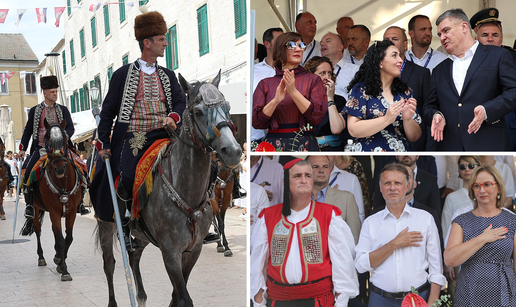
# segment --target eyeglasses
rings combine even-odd
[[[463,171],[466,170],[466,167],[470,169],[471,170],[475,169],[475,168],[479,165],[474,163],[470,163],[468,164],[461,164],[459,165],[459,169]]]
[[[487,181],[483,183],[473,183],[471,186],[472,190],[478,192],[483,186],[486,191],[490,191],[496,183],[490,182],[491,181]]]
[[[303,51],[305,50],[307,46],[304,42],[300,42],[296,44],[296,43],[292,41],[288,41],[285,46],[290,50],[295,50],[296,47],[298,47]]]

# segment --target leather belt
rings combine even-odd
[[[407,294],[411,293],[410,291],[406,292],[391,292],[385,291],[375,286],[371,283],[369,285],[371,291],[384,297],[392,299],[403,299]],[[419,293],[423,293],[421,292],[425,291],[430,288],[430,284],[427,282],[415,290]]]

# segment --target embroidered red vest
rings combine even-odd
[[[341,211],[335,206],[323,203],[312,201],[310,211],[306,219],[296,224],[292,224],[281,214],[282,208],[282,204],[277,205],[263,210],[259,216],[265,215],[265,221],[268,233],[270,254],[267,274],[277,281],[283,283],[289,283],[285,276],[285,265],[291,248],[300,248],[302,276],[301,284],[332,275],[328,244],[328,232],[333,210],[340,217]],[[294,227],[297,229],[297,233],[299,246],[295,247],[291,246],[294,233]]]

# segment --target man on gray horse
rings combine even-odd
[[[21,143],[19,146],[19,156],[23,157],[28,147],[29,142],[32,136],[32,144],[30,150],[30,158],[25,161],[22,167],[25,171],[24,176],[20,176],[23,183],[23,191],[26,203],[25,218],[34,218],[34,207],[32,206],[34,194],[34,190],[32,185],[27,185],[27,181],[34,166],[40,158],[44,156],[47,152],[44,141],[46,130],[44,123],[45,118],[50,125],[60,123],[66,119],[66,125],[65,130],[69,140],[69,145],[73,146],[70,140],[74,132],[74,125],[69,111],[66,106],[57,104],[58,92],[57,88],[59,87],[58,81],[56,76],[52,76],[40,77],[40,85],[43,91],[44,101],[30,109],[27,122],[22,135]],[[70,151],[69,152],[73,159],[78,162],[84,173],[86,170],[86,166],[74,152]],[[88,209],[87,210],[82,202],[76,211],[82,215],[90,213]],[[84,197],[85,188],[84,186],[81,193]]]
[[[139,246],[131,237],[129,226],[133,187],[137,165],[144,153],[156,140],[169,138],[165,124],[175,130],[180,124],[182,114],[186,107],[185,97],[173,71],[167,69],[157,64],[157,57],[163,57],[165,48],[168,44],[166,39],[167,27],[163,16],[158,12],[149,12],[135,17],[135,37],[138,42],[142,53],[141,57],[134,62],[123,66],[113,73],[108,92],[103,102],[98,131],[98,140],[96,144],[100,157],[111,155],[111,167],[114,180],[118,175],[117,186],[118,202],[124,234],[124,239],[128,250],[133,250]],[[113,208],[110,195],[110,190],[104,163],[97,163],[94,177],[90,189],[91,198],[97,217],[104,221],[113,221]],[[115,122],[111,138],[111,129],[114,120]]]

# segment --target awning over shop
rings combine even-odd
[[[74,125],[75,131],[72,137],[72,143],[80,143],[86,140],[91,139],[93,131],[97,128],[96,123],[91,110],[87,110],[80,112],[72,113],[71,115]]]

